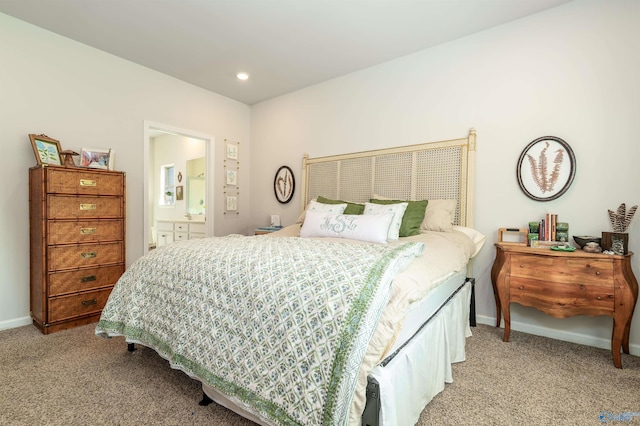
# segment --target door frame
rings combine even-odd
[[[149,201],[150,141],[151,135],[153,131],[161,131],[195,139],[199,139],[205,141],[205,148],[206,178],[205,183],[206,203],[207,207],[205,213],[206,237],[214,236],[214,216],[209,212],[214,212],[214,186],[215,174],[213,169],[215,154],[215,140],[213,136],[207,134],[147,120],[144,120],[143,161],[143,195],[144,199],[143,208],[143,253],[147,254],[149,250]]]

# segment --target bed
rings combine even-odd
[[[134,263],[116,284],[95,331],[102,337],[124,336],[128,343],[151,347],[176,367],[203,383],[204,403],[212,400],[259,424],[340,424],[391,425],[414,424],[427,403],[452,380],[451,364],[465,360],[465,339],[471,335],[473,283],[471,262],[485,240],[473,227],[475,156],[475,132],[473,128],[465,138],[335,156],[303,159],[301,206],[303,214],[296,223],[270,235],[216,237],[175,243],[153,251]],[[365,214],[351,214],[348,210],[362,206]]]

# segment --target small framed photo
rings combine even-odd
[[[181,184],[180,186],[176,186],[176,200],[179,201],[183,200],[184,195],[183,191],[183,187]]]
[[[226,156],[228,159],[237,160],[238,158],[238,148],[237,144],[227,143],[226,148]]]
[[[227,210],[232,211],[236,211],[237,209],[237,196],[227,196],[226,199],[226,204]]]
[[[92,168],[104,169],[113,170],[113,164],[110,165],[111,150],[107,149],[82,148],[80,162],[80,166]]]
[[[59,141],[51,138],[43,134],[39,135],[33,134],[29,134],[29,136],[36,158],[38,166],[49,165],[62,165],[61,156],[60,157],[61,147]]]
[[[237,171],[233,170],[227,170],[226,173],[226,181],[227,185],[237,185]]]

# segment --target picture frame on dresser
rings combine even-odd
[[[38,166],[55,165],[61,166],[63,164],[60,153],[61,153],[61,146],[59,141],[42,134],[38,135],[34,134],[29,134],[29,138],[36,157],[37,163]]]
[[[80,165],[83,167],[94,168],[106,170],[113,170],[114,165],[113,156],[114,158],[114,153],[112,149],[84,148],[82,148],[80,161]]]

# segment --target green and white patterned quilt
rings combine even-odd
[[[233,235],[174,243],[155,250],[137,261],[125,272],[113,290],[96,329],[96,334],[102,336],[121,336],[154,349],[178,368],[223,392],[239,405],[271,424],[346,425],[359,369],[368,343],[389,297],[393,276],[424,250],[424,244],[412,242],[400,245],[354,244],[299,238],[246,237]]]

